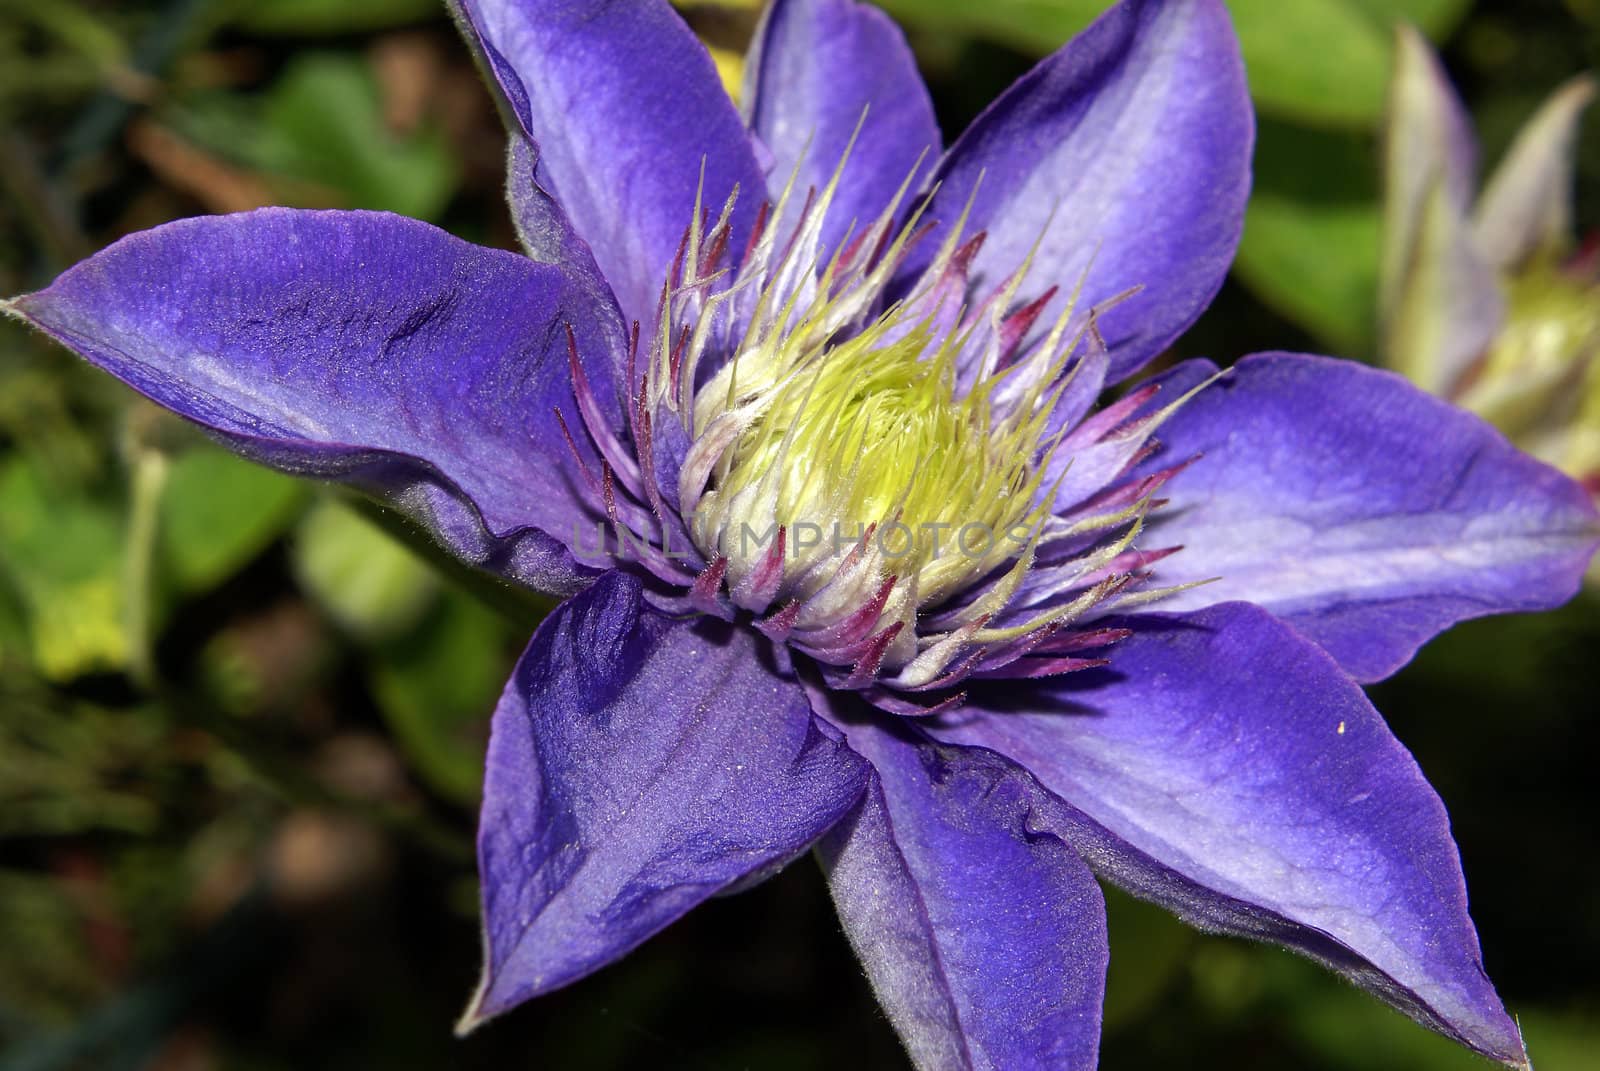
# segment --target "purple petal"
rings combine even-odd
[[[1253,117],[1236,38],[1221,0],[1124,0],[999,97],[954,144],[935,176],[942,184],[930,207],[930,217],[951,225],[977,188],[968,227],[989,233],[974,266],[982,292],[1020,266],[1037,239],[1040,244],[1030,272],[1030,288],[1063,287],[1048,315],[1055,314],[1082,277],[1081,308],[1107,301],[1133,287],[1144,289],[1099,319],[1112,353],[1112,382],[1125,377],[1163,349],[1197,317],[1220,287],[1239,241],[1250,180]]]
[[[560,204],[540,185],[536,175],[538,149],[523,133],[512,130],[508,140],[506,192],[508,207],[520,244],[529,257],[539,263],[565,266],[576,281],[586,284],[592,301],[606,319],[622,324],[623,318],[616,296],[595,261],[593,251],[575,231]],[[620,336],[612,354],[611,381],[619,385],[628,382],[628,354],[626,345]]]
[[[773,154],[774,164],[768,175],[769,192],[775,201],[792,173],[802,197],[806,187],[824,188],[861,124],[823,230],[821,257],[824,262],[854,222],[856,234],[887,208],[895,193],[922,160],[929,170],[943,148],[929,96],[901,31],[880,10],[852,0],[778,0],[766,11],[746,66],[748,118],[753,131]]]
[[[1378,680],[1402,666],[1426,640],[1457,621],[1493,613],[1551,608],[1572,597],[1600,537],[1600,523],[1584,489],[1562,474],[1518,451],[1485,422],[1421,391],[1398,376],[1344,360],[1272,353],[1244,359],[1224,378],[1196,395],[1156,433],[1165,444],[1139,474],[1200,456],[1162,488],[1172,503],[1149,524],[1144,544],[1184,548],[1156,567],[1155,584],[1217,580],[1162,601],[1161,610],[1184,610],[1232,600],[1251,601],[1286,619],[1361,680]],[[1204,362],[1188,362],[1164,377],[1160,398],[1175,397],[1212,368]]]
[[[907,732],[858,723],[849,727],[850,745],[871,761],[878,775],[860,809],[822,840],[819,851],[841,919],[879,998],[918,1068],[934,1071],[1036,1067],[1091,1069],[1096,1065],[1107,954],[1104,903],[1098,886],[1078,855],[1037,821],[1035,807],[1050,800],[1031,777],[998,755],[980,749],[940,747]]]
[[[1432,1028],[1514,1067],[1526,1065],[1522,1041],[1485,975],[1467,907],[1463,878],[1443,805],[1359,689],[1325,654],[1261,609],[1236,602],[1181,616],[1129,618],[1138,631],[1114,648],[1109,669],[1077,674],[1026,692],[970,695],[974,718],[937,734],[950,740],[993,748],[1025,767],[1066,804],[1048,827],[1083,851],[1096,872],[1141,896],[1160,902],[1201,928],[1280,942],[1316,958]]]
[[[560,987],[620,957],[702,901],[777,868],[795,857],[857,804],[867,783],[868,766],[816,722],[800,687],[773,674],[758,638],[715,622],[676,622],[643,607],[638,580],[613,571],[553,613],[536,632],[494,714],[478,837],[487,959],[480,987],[460,1025],[464,1031],[532,996]]]
[[[9,307],[88,360],[203,428],[248,458],[295,474],[343,480],[379,495],[426,527],[460,558],[548,592],[573,592],[593,575],[563,549],[583,514],[574,499],[568,452],[551,413],[557,406],[574,419],[566,330],[570,324],[595,389],[609,412],[615,404],[609,372],[622,328],[593,301],[595,285],[574,270],[472,245],[421,222],[381,213],[266,210],[238,215],[184,220],[128,237],[65,273],[46,290],[14,300]]]
[[[478,46],[520,125],[538,148],[538,184],[559,203],[610,282],[626,317],[652,328],[668,268],[691,221],[704,166],[703,204],[714,218],[735,188],[742,190],[731,247],[738,250],[764,192],[763,178],[737,111],[719,81],[709,55],[664,0],[633,0],[621,4],[590,0],[456,0],[470,39]]]

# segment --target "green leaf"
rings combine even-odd
[[[119,27],[103,18],[100,13],[89,10],[78,4],[58,1],[48,4],[17,4],[6,14],[31,23],[81,56],[90,60],[104,72],[129,62],[129,46]],[[0,7],[9,8],[14,5],[5,4]]]
[[[368,64],[359,56],[336,53],[309,53],[293,59],[262,101],[244,94],[215,92],[191,96],[165,118],[191,140],[283,184],[278,192],[289,202],[304,201],[306,184],[332,192],[347,205],[390,211],[423,219],[436,218],[453,195],[459,179],[456,161],[441,130],[427,124],[404,136],[391,131],[385,123],[377,82]]]
[[[1519,1024],[1523,1030],[1530,1054],[1540,1071],[1592,1071],[1596,1053],[1600,1053],[1600,1028],[1593,1016],[1575,1015],[1560,1016],[1537,1011],[1530,1011],[1518,1014]]]
[[[1471,0],[1348,0],[1351,4],[1385,27],[1402,20],[1415,25],[1436,41],[1441,40],[1457,27],[1471,6]]]
[[[336,501],[326,499],[314,505],[299,524],[292,559],[299,582],[339,624],[359,638],[371,641],[400,636],[419,622],[438,594],[438,579],[432,570],[415,554],[359,514]]]
[[[385,125],[376,80],[369,66],[357,56],[324,54],[301,57],[288,67],[270,95],[265,114],[267,125],[293,145],[297,157],[288,171],[293,177],[331,186],[350,195],[352,203],[424,219],[438,216],[454,191],[458,178],[453,155],[440,131],[426,126],[409,136],[395,136]]]
[[[1347,0],[1229,0],[1255,99],[1262,111],[1306,122],[1360,126],[1374,124],[1382,112],[1392,50],[1389,33]]]
[[[464,805],[476,802],[480,791],[488,719],[510,673],[517,642],[524,641],[500,615],[467,596],[452,589],[409,637],[382,646],[372,661],[369,673],[370,685],[394,737],[414,769],[432,789]]]
[[[1262,110],[1322,123],[1365,124],[1373,122],[1381,111],[1390,45],[1379,23],[1345,0],[1229,0],[1256,103]],[[1103,0],[990,0],[976,5],[965,0],[891,0],[886,6],[909,24],[983,36],[1037,55],[1054,51],[1111,5]]]
[[[436,18],[442,10],[436,0],[249,0],[240,5],[239,23],[249,30],[261,33],[294,34],[341,34],[365,32]]]
[[[1247,211],[1245,233],[1234,268],[1240,278],[1266,303],[1319,337],[1328,348],[1343,356],[1370,357],[1376,330],[1376,303],[1381,215],[1376,186],[1377,166],[1372,145],[1359,135],[1291,127],[1282,123],[1263,122],[1259,131],[1254,192]]]
[[[160,537],[166,569],[181,591],[192,593],[212,589],[261,553],[293,522],[306,498],[307,488],[298,481],[245,461],[217,448],[201,447],[187,451],[173,460],[161,506]]]
[[[49,482],[23,457],[13,457],[0,464],[0,562],[25,608],[34,660],[43,676],[64,681],[89,672],[122,669],[130,653],[122,581],[124,518],[117,504],[95,498],[86,491]]]

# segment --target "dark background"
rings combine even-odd
[[[623,962],[457,1041],[450,1035],[479,967],[472,837],[485,717],[535,614],[517,604],[489,606],[384,534],[359,507],[230,459],[103,377],[12,324],[0,325],[0,1069],[633,1068],[896,1068],[906,1064],[841,935],[816,868],[806,859],[754,891],[705,905]],[[22,4],[0,0],[0,294],[28,291],[119,236],[175,217],[273,204],[388,208],[431,219],[475,242],[513,244],[500,193],[503,140],[489,99],[443,13],[412,0],[309,0]],[[1545,1071],[1600,1069],[1600,841],[1594,830],[1600,607],[1589,595],[1553,615],[1470,623],[1443,637],[1373,696],[1450,806],[1490,972]],[[1109,892],[1113,945],[1104,1068],[1439,1069],[1485,1066],[1311,965],[1280,951],[1192,933],[1158,911]],[[1251,65],[1264,113],[1258,189],[1328,242],[1295,245],[1307,274],[1273,277],[1273,219],[1253,217],[1239,276],[1177,350],[1226,360],[1258,348],[1303,348],[1371,358],[1377,183],[1375,146],[1382,68],[1352,63],[1331,117],[1276,96]],[[1597,0],[1422,3],[1494,158],[1547,91],[1592,64],[1600,16]],[[975,5],[899,0],[949,137],[1060,35],[1014,0]],[[1587,233],[1600,215],[1600,133],[1591,121],[1579,158],[1578,217]],[[749,11],[695,7],[689,15],[710,42],[737,48],[750,30]],[[1293,70],[1305,42],[1291,25],[1256,35]],[[1383,5],[1350,0],[1381,42]]]

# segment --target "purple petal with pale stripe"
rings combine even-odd
[[[902,33],[883,12],[855,0],[776,0],[765,14],[746,65],[747,116],[752,129],[774,156],[768,177],[769,194],[775,202],[793,173],[802,199],[807,187],[824,188],[860,125],[860,129],[824,227],[821,258],[824,263],[852,224],[857,234],[884,209],[921,160],[930,171],[943,145],[928,94]]]
[[[1586,492],[1568,477],[1518,451],[1483,420],[1430,396],[1398,376],[1346,361],[1304,355],[1270,354],[1248,357],[1177,411],[1156,435],[1166,446],[1136,472],[1152,471],[1199,455],[1195,463],[1173,476],[1160,493],[1172,501],[1150,523],[1143,544],[1184,548],[1156,566],[1156,585],[1218,579],[1163,601],[1161,609],[1189,609],[1232,600],[1252,601],[1283,618],[1328,651],[1358,680],[1378,680],[1402,666],[1426,640],[1457,621],[1493,613],[1551,608],[1573,596],[1600,537],[1600,522]],[[1188,362],[1162,378],[1162,398],[1174,397],[1214,370],[1207,362]]]
[[[1316,958],[1432,1028],[1515,1068],[1527,1060],[1516,1028],[1485,974],[1444,806],[1356,685],[1325,654],[1260,608],[1234,602],[1185,615],[1126,618],[1138,631],[1113,648],[1111,665],[1034,688],[972,693],[966,719],[935,734],[953,742],[992,748],[1023,766],[1066,804],[1043,827],[1083,851],[1096,872],[1141,896],[1160,902],[1201,928],[1280,942]]]
[[[494,713],[479,834],[486,954],[483,979],[460,1027],[464,1031],[532,996],[563,986],[620,957],[702,901],[766,874],[794,858],[856,805],[866,787],[868,767],[816,721],[799,686],[774,674],[759,637],[716,622],[673,621],[644,607],[638,580],[612,571],[541,624]]]
[[[1036,809],[1054,805],[1030,776],[1000,756],[981,749],[937,746],[916,731],[857,722],[847,726],[851,747],[872,762],[877,777],[859,809],[824,839],[818,848],[841,920],[878,996],[919,1070],[976,1071],[1041,1067],[1090,1070],[1096,1065],[1107,952],[1104,901],[1092,875],[1073,849],[1043,826]]]
[[[736,186],[742,191],[731,247],[738,250],[764,192],[764,181],[738,113],[722,87],[707,52],[664,0],[633,0],[622,4],[591,0],[452,0],[521,127],[538,147],[536,174],[542,189],[555,198],[609,280],[626,318],[652,328],[665,275],[692,217],[703,165],[705,204],[714,218]]]
[[[131,236],[66,272],[46,290],[16,299],[8,307],[140,392],[196,423],[246,457],[293,473],[347,481],[379,495],[424,525],[462,559],[548,592],[571,593],[593,576],[563,549],[583,515],[551,409],[574,415],[565,329],[571,325],[600,401],[614,412],[613,355],[621,325],[593,299],[599,282],[571,266],[541,265],[511,253],[477,247],[421,222],[381,213],[266,210],[238,215],[183,220]]]
[[[1098,321],[1111,350],[1113,383],[1141,367],[1191,324],[1219,289],[1239,241],[1250,180],[1253,117],[1236,39],[1221,0],[1125,0],[1008,89],[958,138],[934,177],[941,183],[929,215],[949,226],[973,196],[969,229],[989,232],[974,266],[980,291],[997,283],[1021,264],[1038,239],[1030,279],[1063,287],[1047,315],[1058,312],[1080,278],[1084,279],[1080,308],[1104,302],[1133,287],[1144,288]]]

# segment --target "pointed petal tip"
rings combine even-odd
[[[1584,488],[1557,471],[1517,451],[1484,421],[1424,392],[1397,375],[1337,359],[1278,353],[1253,355],[1238,362],[1229,381],[1202,392],[1162,427],[1168,453],[1149,460],[1149,469],[1205,449],[1209,460],[1173,476],[1162,493],[1185,507],[1152,525],[1144,536],[1154,544],[1183,543],[1186,551],[1162,563],[1165,584],[1223,577],[1217,584],[1173,596],[1161,609],[1189,609],[1239,598],[1278,613],[1338,658],[1346,670],[1365,682],[1383,679],[1410,659],[1420,645],[1452,623],[1488,613],[1529,611],[1562,605],[1578,591],[1595,547],[1597,513]],[[1346,405],[1363,414],[1383,414],[1354,434],[1355,417],[1333,415]],[[1310,532],[1363,531],[1362,540],[1336,543]],[[1353,597],[1344,580],[1353,571],[1373,581]],[[1336,506],[1329,494],[1337,482],[1348,490]],[[1317,459],[1339,457],[1336,471]],[[1271,473],[1252,467],[1271,458]],[[1173,371],[1187,383],[1198,373]]]
[[[475,1032],[487,1022],[507,1010],[512,1005],[497,1001],[491,1004],[490,997],[494,982],[494,952],[492,937],[487,928],[488,906],[486,901],[480,900],[480,931],[483,959],[478,979],[467,1003],[452,1028],[452,1035],[457,1039],[463,1039]]]
[[[1104,675],[1089,686],[1047,684],[1032,714],[1010,703],[1002,716],[985,717],[985,696],[974,697],[971,721],[934,730],[940,740],[993,748],[1032,773],[1051,792],[1070,793],[1070,805],[1042,811],[1037,826],[1073,843],[1103,877],[1207,930],[1266,939],[1308,955],[1422,1024],[1507,1067],[1529,1065],[1520,1034],[1484,972],[1478,939],[1466,909],[1466,889],[1443,805],[1367,699],[1335,663],[1282,622],[1244,602],[1156,625],[1151,618],[1117,650],[1119,677]],[[1234,661],[1275,666],[1282,677],[1221,669]],[[1076,705],[1086,716],[1060,719],[1061,699]],[[1239,771],[1240,754],[1250,755],[1248,774]]]
[[[39,330],[46,330],[45,326],[38,318],[35,308],[41,298],[45,298],[49,291],[48,287],[9,297],[0,297],[0,313],[25,323]]]
[[[1395,55],[1391,78],[1396,85],[1405,77],[1419,75],[1449,91],[1451,97],[1456,94],[1431,40],[1411,22],[1400,20],[1395,23],[1394,30]]]
[[[1486,1025],[1495,1032],[1493,1039],[1465,1040],[1468,1047],[1512,1071],[1534,1071],[1534,1066],[1530,1056],[1518,1020],[1503,1009],[1499,1009],[1498,1021]]]
[[[1453,205],[1465,213],[1473,200],[1478,152],[1473,127],[1450,77],[1429,41],[1416,28],[1402,25],[1396,29],[1396,48],[1387,94],[1385,144],[1386,244],[1382,276],[1391,281],[1399,275],[1414,233],[1426,188],[1434,181],[1443,180]]]
[[[647,608],[637,578],[613,571],[558,608],[537,630],[498,705],[491,726],[478,842],[486,948],[483,981],[456,1028],[463,1033],[518,1004],[576,981],[621,958],[705,899],[796,858],[855,805],[866,785],[866,764],[841,743],[819,732],[803,690],[765,667],[753,636],[712,623],[679,622]],[[614,785],[640,786],[621,799],[609,789]]]
[[[180,219],[124,237],[61,273],[47,288],[9,300],[7,308],[98,368],[188,421],[245,458],[298,475],[345,481],[392,504],[454,556],[535,590],[566,594],[582,586],[591,571],[576,562],[555,533],[570,532],[582,509],[569,495],[560,465],[527,465],[527,457],[565,458],[553,424],[499,420],[483,408],[450,409],[453,399],[491,396],[508,411],[542,412],[571,394],[566,371],[539,342],[544,325],[566,317],[594,330],[585,352],[597,354],[591,376],[601,375],[615,330],[595,310],[592,291],[564,265],[538,264],[510,252],[472,245],[429,224],[388,213],[267,208],[243,213]]]
[[[1600,89],[1600,81],[1590,72],[1584,71],[1566,80],[1550,93],[1543,104],[1544,108],[1570,109],[1580,113],[1592,103]]]
[[[27,312],[23,303],[27,295],[20,295],[15,298],[0,298],[0,320],[11,319],[26,324],[31,327],[38,328],[38,326]]]
[[[549,985],[529,991],[519,992],[512,996],[496,995],[496,977],[492,974],[493,964],[486,958],[478,983],[466,1006],[452,1027],[452,1034],[457,1040],[464,1039],[480,1030],[484,1025],[510,1011],[518,1005],[562,987],[578,979],[571,978],[555,985]]]
[[[487,977],[480,984],[453,1028],[453,1035],[458,1039],[463,1039],[475,1031],[492,1017],[494,1013],[484,1013],[483,1004],[487,986]]]
[[[1397,20],[1394,25],[1394,34],[1396,46],[1402,59],[1408,60],[1431,55],[1431,46],[1423,33],[1409,21]]]
[[[1576,147],[1583,115],[1596,94],[1596,82],[1587,72],[1570,79],[1553,91],[1520,131],[1483,189],[1472,224],[1472,237],[1489,261],[1501,270],[1514,270],[1538,255],[1562,255],[1573,241],[1573,193]]]

